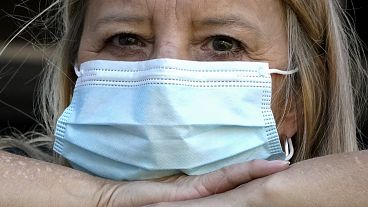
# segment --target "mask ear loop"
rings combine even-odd
[[[286,157],[285,160],[288,161],[291,159],[294,154],[294,149],[293,145],[292,140],[291,138],[286,138],[284,147],[285,149],[285,153]]]
[[[79,78],[81,74],[81,72],[77,66],[78,65],[74,65],[74,69],[75,73]]]
[[[274,69],[270,69],[269,68],[268,73],[273,74],[288,75],[290,75],[298,72],[299,70],[300,69],[296,68],[292,70],[284,70]]]

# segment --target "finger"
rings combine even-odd
[[[266,200],[263,192],[259,190],[263,183],[265,179],[259,179],[243,186],[226,192],[205,197],[201,198],[193,199],[182,201],[164,202],[148,205],[143,207],[212,207],[216,206],[227,207],[236,207],[259,206],[270,206],[265,204],[264,200]],[[250,187],[247,186],[250,185]]]
[[[109,186],[105,192],[106,198],[102,200],[106,200],[107,206],[125,206],[130,207],[141,206],[155,203],[173,201],[180,201],[200,198],[230,190],[240,185],[257,178],[262,177],[285,169],[289,166],[287,162],[274,161],[256,160],[245,163],[232,165],[211,173],[199,176],[176,176],[166,179],[169,181],[163,182],[142,181],[130,182],[124,184],[116,183],[113,187]]]
[[[254,160],[249,162],[228,166],[214,172],[199,176],[189,176],[184,179],[191,180],[192,186],[194,186],[195,191],[191,193],[186,192],[182,194],[177,194],[175,200],[180,200],[193,199],[197,194],[197,198],[202,197],[208,196],[214,194],[221,193],[235,188],[254,179],[262,177],[287,169],[289,165],[289,162],[282,161],[278,160],[273,161],[259,160]],[[181,191],[177,191],[177,193],[181,193]],[[184,181],[187,183],[189,181]]]
[[[191,200],[182,201],[170,202],[165,202],[143,206],[146,207],[212,207],[216,206],[227,207],[234,207],[238,206],[235,204],[239,203],[238,198],[232,199],[231,194],[229,198],[229,196],[224,196],[220,194],[216,195],[215,195],[208,197]],[[244,207],[246,203],[244,201],[240,206]]]
[[[134,182],[121,183],[115,182],[112,184],[104,186],[103,192],[100,200],[101,206],[113,207],[117,206],[132,207],[147,205],[154,203],[169,201],[174,201],[171,195],[176,190],[177,186],[173,183],[165,183],[146,181],[136,181]]]

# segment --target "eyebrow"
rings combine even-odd
[[[206,18],[201,20],[195,21],[193,21],[193,25],[204,26],[234,26],[245,29],[252,30],[257,34],[261,34],[260,29],[260,28],[248,21],[244,19],[241,19],[237,17],[235,17],[229,16],[231,17],[217,18]],[[135,24],[142,23],[146,21],[151,21],[150,17],[141,15],[132,15],[114,14],[110,14],[112,15],[105,16],[97,19],[94,28],[96,30],[102,25],[106,24],[117,23]]]
[[[150,18],[146,16],[134,15],[129,15],[124,16],[123,14],[117,14],[119,15],[114,14],[110,14],[112,15],[102,17],[97,19],[94,28],[95,30],[102,25],[106,24],[117,23],[124,23],[133,24],[142,23],[148,20],[150,20]]]
[[[261,32],[260,28],[248,21],[244,19],[241,19],[237,17],[225,17],[223,18],[206,18],[198,21],[194,21],[193,23],[194,25],[203,26],[234,26],[250,30],[255,30],[253,31],[257,34],[260,34]]]

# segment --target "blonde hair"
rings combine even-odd
[[[294,103],[297,110],[297,117],[303,117],[298,120],[298,130],[295,142],[297,151],[293,159],[297,161],[324,155],[358,150],[356,135],[356,116],[361,110],[363,102],[358,97],[366,97],[362,94],[364,85],[367,76],[362,66],[358,38],[353,30],[338,1],[327,0],[309,1],[283,0],[286,14],[289,49],[289,61],[291,67],[298,67],[300,71],[294,80],[285,81],[284,90],[294,99]]]
[[[284,79],[282,90],[286,96],[274,97],[273,104],[282,103],[286,109],[292,107],[296,109],[298,120],[297,134],[294,138],[296,153],[293,159],[297,161],[324,155],[358,150],[356,135],[356,116],[364,102],[359,98],[364,90],[361,90],[361,84],[366,75],[361,63],[361,51],[357,37],[342,10],[337,0],[300,1],[296,0],[282,0],[284,7],[289,48],[289,67],[298,67],[299,71],[297,75]],[[63,12],[63,37],[55,54],[55,58],[48,66],[43,83],[41,87],[42,91],[40,104],[47,135],[53,138],[53,132],[57,119],[70,102],[76,77],[72,66],[76,60],[78,48],[82,34],[83,22],[87,4],[85,0],[65,0],[61,8]],[[276,117],[278,122],[282,121],[282,117]]]

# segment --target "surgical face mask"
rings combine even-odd
[[[118,180],[139,180],[163,177],[180,173],[195,175],[207,173],[232,164],[257,159],[285,159],[285,154],[281,148],[274,118],[270,105],[271,101],[271,73],[288,75],[297,72],[269,69],[268,63],[252,62],[202,62],[168,59],[156,59],[146,61],[132,62],[97,60],[83,63],[77,72],[78,78],[71,103],[59,119],[56,128],[54,150],[68,160],[73,167],[102,177]]]

